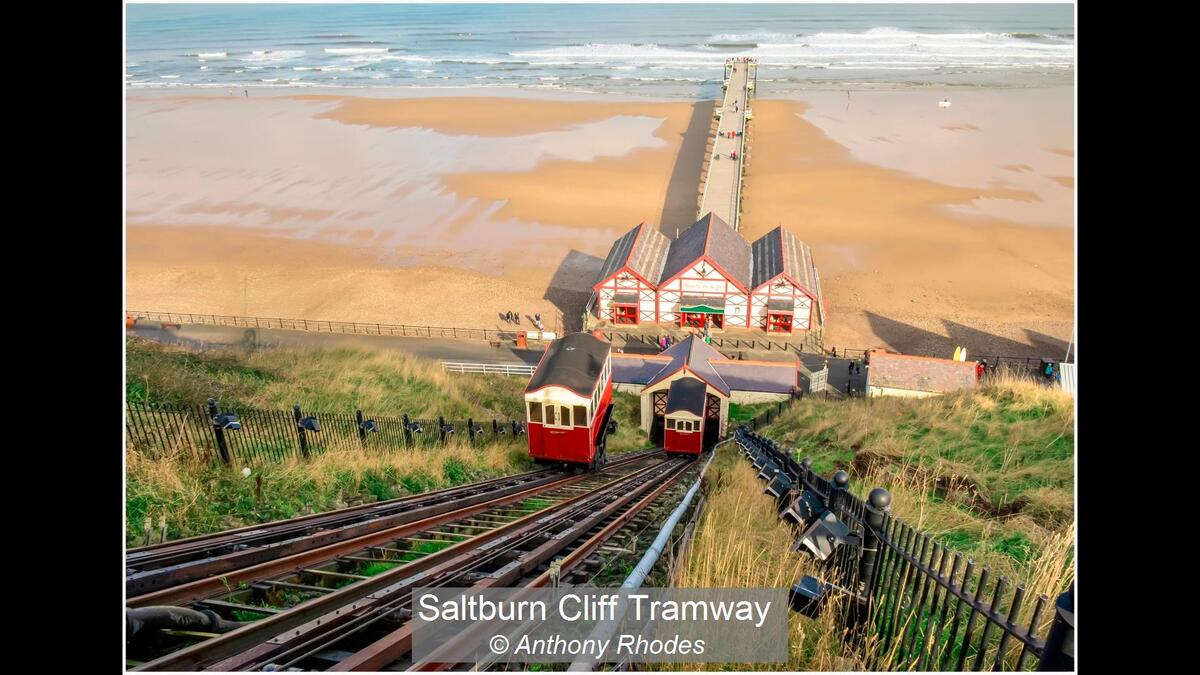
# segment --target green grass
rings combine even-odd
[[[1020,578],[1034,572],[1038,560],[1070,558],[1074,521],[1073,496],[1074,415],[1072,399],[1035,382],[1003,376],[993,384],[977,390],[923,399],[880,398],[843,401],[811,398],[798,401],[759,432],[812,458],[814,470],[825,476],[840,468],[851,474],[851,490],[862,496],[878,485],[893,491],[893,513],[981,563],[993,565],[995,572]]]
[[[352,412],[357,406],[370,414],[420,417],[473,418],[477,420],[523,419],[523,378],[502,376],[462,376],[443,373],[438,362],[395,351],[352,348],[303,350],[281,349],[246,351],[227,349],[196,351],[184,347],[163,345],[143,338],[126,337],[127,399],[131,401],[201,405],[213,397],[223,406],[239,405],[285,410],[298,403],[306,410]]]
[[[607,454],[610,456],[621,453],[639,450],[651,447],[645,432],[640,429],[640,399],[637,395],[627,392],[613,391],[613,419],[617,420],[618,426],[616,433],[609,435],[607,442]]]
[[[730,423],[745,423],[750,421],[768,409],[776,405],[775,403],[742,404],[730,403],[728,407],[728,418]]]

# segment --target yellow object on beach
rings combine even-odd
[[[959,361],[960,359],[960,355],[962,348],[960,347],[956,347],[956,348],[953,355],[952,360]]]

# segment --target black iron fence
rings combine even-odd
[[[472,444],[513,440],[525,434],[524,422],[512,420],[447,420],[443,418],[412,418],[408,416],[366,416],[361,409],[353,412],[306,412],[296,405],[291,411],[236,407],[219,407],[211,399],[207,406],[196,406],[126,402],[126,436],[129,447],[150,456],[188,453],[205,460],[217,459],[226,464],[302,458],[334,450],[363,449],[386,451],[419,448],[443,444],[452,439],[465,439]]]
[[[1029,599],[1026,587],[991,573],[987,566],[978,571],[976,563],[890,514],[891,495],[883,488],[874,488],[865,502],[849,492],[849,476],[841,470],[828,480],[812,472],[810,460],[796,461],[787,449],[742,427],[736,433],[737,443],[767,483],[766,492],[779,500],[781,517],[802,532],[793,548],[825,563],[829,581],[806,575],[792,590],[792,607],[812,617],[833,601],[851,635],[865,650],[868,670],[1073,670],[1074,586],[1052,604],[1045,594]]]
[[[250,317],[229,315],[183,313],[137,310],[127,310],[127,317],[139,321],[172,325],[207,325],[233,327],[293,330],[400,337],[417,337],[496,341],[512,341],[523,335],[530,340],[539,339],[541,334],[530,322],[528,331],[519,329],[501,330],[478,328],[444,327],[299,319]]]
[[[1027,357],[992,355],[971,355],[970,361],[986,361],[989,369],[993,370],[1005,367],[1015,370],[1024,370],[1040,372],[1048,361],[1056,364],[1061,362],[1073,363],[1073,358],[1064,360],[1035,357]],[[835,358],[854,360],[866,360],[867,349],[852,349],[835,347],[828,351],[828,355]],[[932,356],[926,354],[920,356]]]

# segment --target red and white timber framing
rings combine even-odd
[[[733,279],[731,275],[707,256],[701,256],[698,260],[674,276],[663,280],[658,287],[658,317],[660,322],[678,323],[680,319],[680,302],[683,296],[724,300],[724,326],[747,326],[747,300],[750,291]]]
[[[596,311],[598,318],[616,322],[616,307],[613,299],[619,295],[636,294],[636,322],[622,321],[618,323],[641,323],[658,321],[655,287],[649,282],[628,267],[621,267],[611,276],[595,285],[594,289],[597,294]]]
[[[791,323],[791,332],[800,331],[807,331],[814,327],[815,322],[813,313],[818,299],[786,273],[782,273],[756,288],[751,297],[750,316],[751,326],[768,329],[768,302],[782,300],[789,303],[793,311]]]

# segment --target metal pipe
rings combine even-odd
[[[620,587],[620,589],[636,589],[642,585],[664,550],[671,534],[698,492],[704,475],[715,456],[719,446],[734,440],[730,438],[715,445],[711,455],[692,486],[664,524],[655,540]],[[623,611],[618,615],[614,616],[611,621],[598,622],[588,639],[607,640],[616,629],[623,617]],[[595,659],[589,658],[585,660],[577,660],[570,665],[567,671],[580,672],[590,672],[594,670]]]
[[[168,629],[226,633],[250,623],[226,620],[210,610],[197,610],[173,606],[152,606],[126,609],[126,634],[127,642],[133,641],[143,629]]]

